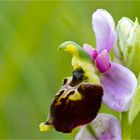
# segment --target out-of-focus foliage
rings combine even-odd
[[[64,41],[71,40],[78,42],[79,44],[88,43],[95,46],[95,40],[91,24],[91,14],[98,8],[105,8],[110,12],[116,21],[120,19],[123,16],[127,16],[134,20],[136,16],[140,19],[140,9],[139,11],[140,2],[131,2],[123,1],[125,2],[103,1],[20,1],[22,2],[14,1],[0,1],[0,138],[3,139],[9,138],[14,139],[26,139],[24,138],[33,139],[73,139],[78,129],[74,130],[73,134],[65,134],[59,133],[54,130],[47,133],[41,133],[38,128],[39,122],[47,120],[48,111],[51,100],[59,88],[63,77],[71,75],[72,66],[70,65],[71,61],[71,56],[57,51],[57,47]],[[133,127],[133,138],[140,138],[139,128],[140,130],[140,115],[136,120]],[[102,112],[108,111],[104,106]]]

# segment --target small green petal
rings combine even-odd
[[[76,43],[72,41],[67,41],[63,43],[58,47],[58,50],[63,50],[77,57],[79,57],[83,59],[87,59],[88,61],[92,61],[91,60],[90,56],[86,53],[82,47]]]
[[[136,91],[135,96],[132,103],[131,107],[129,111],[129,120],[130,124],[134,121],[140,111],[140,75],[139,73],[138,80],[138,85]]]

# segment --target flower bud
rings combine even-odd
[[[120,59],[122,59],[124,50],[126,46],[129,35],[133,27],[133,23],[134,25],[133,21],[132,21],[128,18],[126,17],[124,17],[120,20],[119,21],[116,29],[118,38],[116,46],[114,49],[116,57]]]
[[[140,62],[139,54],[140,50],[140,26],[138,22],[138,21],[137,17],[134,24],[130,19],[126,18],[122,18],[119,22],[117,28],[118,39],[118,43],[115,49],[118,51],[115,51],[116,56],[123,61],[124,65],[125,65],[134,72],[137,77],[140,71],[140,66],[139,68]]]

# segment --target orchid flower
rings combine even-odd
[[[63,50],[73,55],[72,60],[72,64],[73,68],[72,77],[65,78],[62,85],[55,96],[50,106],[49,115],[47,121],[40,124],[40,131],[47,131],[53,127],[58,131],[65,133],[70,133],[76,127],[90,123],[92,120],[96,119],[97,114],[100,108],[102,101],[102,96],[104,102],[111,108],[120,112],[128,110],[130,106],[132,98],[137,85],[137,81],[135,75],[128,69],[120,64],[114,63],[116,62],[111,62],[110,58],[109,53],[114,44],[116,40],[116,34],[114,30],[114,22],[112,17],[107,11],[99,9],[93,15],[92,24],[93,22],[93,29],[96,35],[96,39],[97,49],[93,49],[91,46],[85,44],[83,48],[76,43],[71,41],[67,41],[63,43],[59,46],[59,50]],[[105,123],[105,121],[102,122]],[[115,134],[112,135],[115,136]]]
[[[122,139],[121,128],[120,124],[118,120],[118,119],[113,116],[108,114],[101,113],[90,123],[90,127],[88,126],[83,126],[80,130],[75,138],[75,140],[120,140]],[[91,129],[95,131],[94,134],[91,130]]]
[[[101,78],[100,79],[104,91],[103,102],[109,107],[120,112],[128,110],[131,104],[132,99],[134,95],[137,84],[137,80],[134,74],[127,68],[120,64],[113,62],[111,62],[110,58],[109,53],[111,49],[115,43],[116,39],[116,35],[114,21],[112,17],[106,10],[98,9],[94,14],[93,12],[92,21],[93,29],[95,33],[96,37],[96,49],[92,48],[91,46],[86,44],[83,46],[84,50],[88,53],[98,69],[102,74]]]
[[[72,77],[66,77],[63,82],[62,85],[53,100],[50,106],[49,116],[46,122],[41,123],[39,127],[41,131],[47,131],[51,128],[53,127],[58,131],[65,133],[70,133],[76,127],[90,123],[96,117],[102,103],[103,89],[100,83],[99,77],[97,76],[96,71],[93,65],[92,61],[90,57],[78,44],[71,41],[67,41],[67,42],[62,43],[58,49],[63,50],[72,54],[73,56],[72,60],[72,64],[73,68]]]
[[[48,131],[50,127],[51,129],[53,126],[56,130],[64,133],[68,133],[72,132],[73,129],[78,126],[90,123],[96,116],[100,108],[102,101],[103,91],[102,86],[93,84],[88,82],[84,81],[84,71],[81,69],[75,69],[73,72],[73,77],[68,77],[64,79],[62,86],[54,98],[51,104],[50,109],[50,114],[47,121],[45,123],[41,123],[40,126],[40,130],[43,131]]]

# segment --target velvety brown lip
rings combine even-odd
[[[66,91],[66,90],[61,92],[58,95],[52,102],[50,109],[51,124],[53,125],[56,130],[65,133],[70,133],[75,127],[86,124],[92,121],[96,116],[101,105],[103,93],[103,90],[101,86],[99,85],[95,85],[87,83],[82,83],[77,86],[77,89],[72,90],[73,87],[71,87],[70,91]],[[73,100],[69,100],[71,99],[70,96],[77,98]],[[80,97],[80,98],[78,97],[79,95]]]

